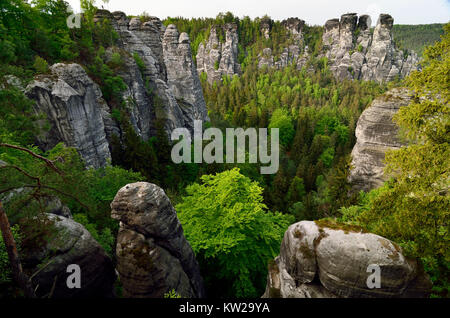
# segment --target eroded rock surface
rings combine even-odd
[[[124,297],[160,298],[173,289],[183,297],[205,297],[205,292],[198,265],[191,247],[184,236],[182,228],[175,211],[169,199],[161,188],[153,184],[142,182],[138,183],[130,184],[120,189],[111,205],[113,218],[120,221],[120,227],[117,242],[116,254],[118,263],[117,267],[123,287]]]
[[[407,106],[411,100],[410,92],[404,88],[396,88],[375,99],[369,107],[363,112],[358,121],[355,133],[357,138],[357,141],[352,151],[352,168],[350,172],[349,179],[353,186],[353,191],[358,191],[362,190],[367,191],[381,186],[387,178],[383,171],[385,166],[384,160],[386,151],[401,148],[404,144],[398,135],[398,126],[392,121],[393,117],[398,111],[400,107]]]
[[[343,14],[340,20],[336,19],[327,20],[324,29],[323,39],[324,56],[327,57],[330,63],[330,69],[337,78],[342,80],[346,78],[350,79],[373,80],[379,82],[385,82],[404,77],[408,75],[411,71],[417,69],[418,58],[415,52],[405,56],[403,52],[399,50],[395,47],[392,32],[392,28],[394,19],[388,14],[381,14],[372,35],[371,26],[371,20],[369,16],[363,15],[358,18],[356,13]]]
[[[214,25],[211,29],[208,41],[199,45],[198,52],[196,57],[197,65],[197,70],[200,75],[203,71],[207,74],[208,82],[212,83],[216,81],[221,81],[223,75],[231,76],[241,74],[241,68],[238,59],[238,40],[237,25],[233,23],[229,23],[225,25],[221,31],[225,32],[225,36],[224,43],[220,43],[218,33],[220,27]]]
[[[116,46],[107,49],[104,57],[106,62],[110,62],[114,54],[120,54],[123,66],[117,67],[116,72],[124,81],[126,88],[121,93],[130,122],[135,131],[144,141],[157,134],[158,123],[163,123],[166,133],[169,137],[173,129],[181,127],[193,130],[193,120],[209,121],[199,78],[193,62],[188,35],[184,33],[180,35],[173,24],[166,29],[158,18],[150,17],[144,22],[137,18],[130,19],[122,12],[110,12],[106,10],[98,10],[93,20],[98,23],[107,19],[119,36]],[[114,105],[107,104],[98,85],[91,80],[81,65],[59,63],[50,67],[50,74],[38,76],[26,89],[27,96],[35,102],[36,113],[43,113],[50,122],[50,131],[37,136],[39,146],[44,150],[49,150],[60,142],[77,149],[87,166],[103,167],[111,158],[109,145],[113,135],[123,137],[119,124],[111,115]],[[224,62],[228,53],[232,48],[226,47],[224,53]]]
[[[52,149],[58,142],[64,142],[67,146],[76,147],[87,166],[99,167],[104,166],[111,157],[108,142],[106,138],[104,121],[110,118],[109,108],[104,100],[100,89],[97,84],[92,81],[81,66],[77,64],[67,64],[59,63],[50,67],[50,75],[41,75],[26,87],[26,96],[35,101],[34,108],[36,112],[45,114],[50,124],[50,130],[37,137],[39,146],[45,150]]]
[[[405,258],[399,246],[383,237],[369,233],[363,233],[352,228],[346,228],[340,229],[317,225],[316,222],[303,221],[290,226],[286,232],[281,246],[280,255],[270,264],[266,291],[263,297],[302,298],[365,297],[427,297],[431,289],[431,283],[428,276],[422,271],[416,261]],[[372,264],[380,267],[380,288],[369,288],[367,282],[374,270],[367,270]]]
[[[49,219],[53,221],[56,229],[56,234],[50,238],[46,245],[36,250],[25,253],[23,262],[28,270],[36,275],[32,277],[32,282],[38,297],[66,298],[81,297],[113,297],[113,285],[116,279],[113,263],[102,247],[82,225],[69,218],[58,215],[48,214]],[[71,273],[67,273],[67,267],[72,264],[78,265],[80,268],[81,288],[68,288],[67,283],[67,279]]]

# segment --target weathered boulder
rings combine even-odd
[[[87,166],[99,167],[104,166],[111,157],[105,131],[104,120],[110,116],[108,105],[104,102],[100,88],[88,76],[82,67],[77,64],[67,64],[59,63],[50,67],[51,74],[38,76],[26,89],[26,96],[35,101],[34,108],[36,112],[45,114],[50,124],[50,130],[37,137],[39,146],[45,150],[52,149],[58,142],[64,142],[67,146],[76,147]]]
[[[117,257],[117,267],[123,287],[124,297],[154,298],[163,297],[165,293],[174,290],[183,297],[205,297],[205,292],[199,268],[194,256],[192,249],[184,236],[182,228],[175,211],[169,199],[161,188],[153,184],[142,182],[127,185],[119,190],[114,200],[111,204],[113,218],[120,221],[120,227],[117,239],[116,253]]]
[[[371,233],[364,233],[353,227],[344,225],[340,228],[334,223],[303,221],[290,226],[286,232],[281,246],[280,255],[270,264],[266,291],[263,297],[302,298],[359,297],[427,297],[431,289],[431,283],[428,277],[415,260],[408,259],[403,255],[400,247],[387,239]],[[372,280],[373,268],[375,264],[380,270],[380,288],[370,288],[367,282]]]
[[[237,25],[234,23],[227,23],[223,27],[213,26],[211,29],[208,41],[199,45],[198,52],[196,57],[197,63],[197,70],[200,75],[203,71],[207,74],[208,82],[212,83],[216,81],[221,81],[223,75],[231,76],[241,74],[241,68],[238,59],[238,38]],[[218,32],[220,31],[225,32],[225,39],[223,43],[219,42]],[[217,29],[219,28],[224,28],[221,30]]]
[[[113,285],[116,279],[115,271],[111,260],[104,250],[85,228],[80,224],[71,219],[61,216],[52,214],[48,214],[48,218],[53,222],[56,230],[55,234],[51,236],[46,244],[35,250],[25,252],[23,261],[25,270],[32,274],[32,282],[38,297],[46,297],[50,294],[52,298],[95,297],[113,297]],[[72,272],[67,272],[68,266],[74,264],[80,267],[81,288],[76,288],[70,289],[67,285],[67,279]]]
[[[398,111],[400,107],[408,105],[412,99],[408,90],[404,88],[396,88],[375,99],[369,107],[363,112],[358,121],[355,133],[356,133],[357,141],[352,151],[352,168],[350,172],[349,179],[353,186],[353,191],[358,191],[362,190],[367,191],[380,186],[387,180],[387,176],[383,172],[385,165],[384,161],[386,151],[393,149],[397,149],[404,145],[398,135],[398,126],[392,121],[393,117]]]

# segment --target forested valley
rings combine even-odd
[[[172,144],[167,130],[166,97],[159,95],[159,82],[152,79],[145,55],[130,51],[121,43],[123,36],[115,30],[108,19],[100,20],[97,13],[101,11],[92,0],[80,0],[84,12],[80,28],[67,28],[67,18],[71,13],[63,0],[8,0],[0,2],[0,201],[9,221],[19,256],[33,254],[57,236],[58,230],[54,220],[48,217],[50,204],[67,207],[75,222],[83,226],[101,246],[114,265],[117,261],[116,248],[119,222],[111,218],[111,204],[120,188],[135,182],[150,182],[162,188],[170,199],[199,265],[209,297],[260,297],[266,288],[267,270],[280,252],[280,245],[289,226],[298,221],[314,221],[330,228],[355,228],[380,235],[398,244],[406,256],[417,259],[433,284],[431,297],[449,297],[449,234],[450,196],[449,192],[450,124],[449,100],[450,88],[450,25],[393,26],[392,32],[399,50],[416,52],[421,57],[420,69],[403,78],[399,76],[390,81],[361,80],[335,77],[332,61],[324,55],[324,27],[305,24],[302,28],[301,50],[309,55],[301,68],[296,58],[284,67],[260,66],[263,50],[270,48],[274,63],[281,60],[284,48],[299,44],[281,21],[273,21],[269,16],[253,19],[222,12],[215,18],[193,19],[169,17],[160,22],[167,28],[172,25],[189,36],[192,61],[198,63],[199,46],[208,42],[212,28],[216,28],[219,44],[227,42],[226,25],[234,24],[239,41],[237,60],[241,74],[223,75],[219,81],[210,81],[206,72],[198,74],[209,120],[203,126],[220,128],[225,135],[226,128],[278,128],[280,132],[280,167],[275,175],[260,174],[261,163],[189,163],[175,164],[171,159]],[[104,165],[87,168],[79,150],[62,142],[51,143],[55,128],[43,112],[36,112],[35,100],[27,96],[27,86],[36,81],[46,83],[56,77],[53,67],[57,63],[77,63],[98,88],[110,114],[111,124],[120,133],[107,135],[110,157]],[[389,91],[404,86],[416,93],[409,107],[402,107],[394,119],[399,126],[406,146],[386,154],[386,165],[392,176],[382,186],[367,192],[354,190],[349,178],[358,120],[373,101]],[[131,86],[124,75],[130,66],[136,64],[144,92],[155,112],[148,138],[143,138],[135,128],[135,101],[126,94]],[[24,292],[16,281],[4,239],[0,238],[0,297],[22,297]],[[45,258],[29,263],[23,258],[25,275],[32,276],[39,269],[45,268],[51,253]],[[114,281],[114,294],[119,297],[123,294],[122,281]],[[145,12],[136,18],[144,25],[153,18]],[[168,290],[165,297],[179,297],[181,292]],[[264,36],[262,25],[270,25],[270,37]],[[174,98],[182,110],[187,101]],[[361,45],[353,49],[351,54],[364,51]],[[348,73],[353,75],[355,70],[348,66]]]

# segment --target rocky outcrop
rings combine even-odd
[[[66,217],[50,214],[48,214],[48,218],[53,222],[56,230],[55,234],[51,236],[46,245],[36,250],[23,253],[24,258],[23,261],[26,270],[35,275],[31,278],[38,297],[66,298],[83,297],[113,297],[113,285],[116,279],[114,268],[111,260],[100,245],[82,225]],[[67,272],[68,266],[74,264],[80,267],[80,276],[81,288],[68,288],[67,279],[72,272]]]
[[[374,100],[370,106],[363,112],[358,121],[355,134],[356,132],[357,141],[352,151],[352,168],[350,172],[349,179],[353,186],[353,191],[358,191],[362,190],[367,191],[382,185],[387,178],[383,172],[385,164],[384,162],[386,150],[397,149],[405,144],[398,138],[398,127],[392,120],[393,116],[397,113],[400,107],[409,105],[411,98],[408,90],[404,88],[397,88],[391,90]]]
[[[270,18],[266,17],[263,17],[260,22],[260,26],[259,26],[261,34],[263,35],[265,39],[269,39],[270,37],[270,32],[272,28],[273,22]]]
[[[427,297],[431,289],[431,282],[415,260],[408,259],[403,255],[400,247],[387,239],[371,233],[364,233],[350,226],[343,225],[340,229],[335,224],[329,225],[322,221],[315,222],[303,221],[290,226],[286,232],[281,246],[280,255],[270,264],[266,291],[263,297],[269,298],[274,297],[291,298],[376,297],[388,298],[399,297]],[[380,288],[369,288],[368,281],[373,283],[373,266],[379,266]]]
[[[128,58],[124,70],[120,74],[125,80],[128,87],[123,96],[125,100],[131,101],[132,119],[136,131],[145,139],[155,134],[155,120],[161,120],[165,122],[166,133],[170,136],[172,130],[179,127],[186,127],[193,130],[193,120],[208,121],[207,112],[202,90],[196,70],[193,66],[192,55],[187,34],[178,35],[176,28],[172,25],[166,28],[157,17],[149,17],[143,22],[138,18],[128,19],[124,12],[116,12],[110,13],[105,10],[98,10],[96,16],[97,21],[107,18],[119,35],[119,47],[131,55],[137,54],[144,64],[144,69],[139,68],[134,58]]]
[[[207,74],[208,82],[212,83],[216,81],[221,81],[223,75],[229,76],[238,75],[241,73],[241,68],[238,59],[238,40],[237,25],[234,23],[227,23],[223,27],[215,26],[211,27],[211,29],[208,41],[199,45],[198,52],[196,57],[197,65],[197,70],[200,75],[203,71]],[[225,38],[223,43],[219,41],[218,32],[225,32]]]
[[[205,297],[205,292],[198,265],[195,259],[192,249],[183,234],[183,230],[171,202],[162,189],[153,184],[142,182],[127,185],[119,190],[114,200],[111,204],[113,218],[120,221],[120,227],[117,239],[116,253],[117,257],[117,267],[123,287],[124,297],[154,298],[163,297],[165,293],[174,290],[183,297]]]
[[[164,33],[163,44],[164,60],[167,70],[167,81],[169,88],[171,88],[183,112],[184,118],[184,122],[193,130],[193,126],[194,120],[207,118],[206,104],[203,96],[201,84],[197,72],[191,53],[190,41],[187,32],[180,35],[174,25],[169,25]]]
[[[272,49],[268,48],[263,49],[263,51],[258,57],[258,67],[261,68],[266,67],[280,69],[287,67],[293,63],[297,63],[297,68],[300,69],[305,66],[309,58],[307,50],[304,46],[304,39],[302,31],[306,22],[297,18],[290,18],[281,22],[281,23],[290,34],[292,44],[284,48],[279,56],[274,56]],[[265,29],[261,29],[262,33]]]
[[[389,15],[385,14],[381,14],[372,36],[371,29],[371,20],[369,16],[365,15],[358,17],[356,13],[343,14],[340,20],[336,19],[332,19],[327,21],[324,27],[323,42],[324,56],[328,58],[330,65],[330,69],[337,78],[341,80],[346,78],[350,79],[373,80],[379,82],[385,82],[390,81],[398,77],[402,78],[406,76],[413,70],[417,69],[418,58],[415,52],[405,56],[403,52],[395,48],[392,34],[393,18]]]
[[[87,166],[99,167],[104,166],[111,157],[105,131],[105,121],[111,120],[108,106],[103,99],[100,88],[88,76],[82,67],[77,64],[65,64],[59,63],[50,67],[50,75],[40,75],[26,87],[26,96],[35,101],[34,109],[39,114],[45,114],[50,125],[50,130],[37,137],[38,145],[45,150],[52,149],[58,142],[64,142],[67,146],[76,147]]]
[[[122,12],[111,12],[104,10],[98,10],[93,21],[98,22],[107,19],[118,34],[119,38],[116,47],[109,48],[105,53],[105,60],[110,61],[115,54],[120,54],[123,65],[115,70],[124,81],[127,87],[121,93],[132,126],[137,134],[144,140],[156,135],[157,121],[163,122],[168,137],[174,128],[183,127],[193,130],[193,120],[209,120],[198,75],[193,63],[188,36],[184,33],[180,35],[173,25],[166,29],[157,17],[150,17],[144,22],[137,18],[130,19]],[[52,66],[49,75],[40,75],[26,88],[26,95],[35,102],[35,112],[45,115],[50,123],[50,131],[37,137],[37,143],[44,150],[49,150],[60,142],[77,149],[87,166],[102,167],[111,159],[109,144],[114,134],[122,138],[119,125],[111,116],[113,105],[107,105],[97,84],[92,81],[80,65],[59,63]]]

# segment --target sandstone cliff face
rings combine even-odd
[[[280,69],[287,67],[293,63],[297,63],[297,68],[300,69],[304,66],[309,58],[307,50],[304,46],[304,37],[302,31],[306,21],[296,18],[290,18],[281,22],[281,23],[289,33],[292,40],[292,44],[285,48],[277,60],[273,55],[271,48],[265,48],[262,53],[258,57],[258,67],[260,68],[264,67]],[[264,29],[266,33],[268,31]]]
[[[347,229],[342,230],[319,226],[315,222],[303,221],[290,226],[286,232],[281,247],[280,254],[269,267],[269,271],[266,291],[263,297],[269,298],[274,297],[290,298],[379,297],[387,298],[396,297],[427,297],[431,289],[431,283],[428,276],[420,270],[416,261],[405,258],[400,248],[394,243],[384,238],[374,234],[357,232]],[[367,281],[373,270],[368,270],[370,265],[377,265],[380,269],[380,288],[369,289]]]
[[[98,10],[96,20],[107,18],[119,35],[119,47],[131,54],[137,54],[145,64],[144,74],[139,74],[139,70],[134,59],[130,58],[127,62],[128,76],[125,71],[121,76],[126,79],[129,89],[125,94],[124,98],[132,101],[131,109],[134,107],[135,129],[141,133],[144,140],[155,133],[154,119],[161,119],[165,121],[165,126],[168,136],[176,127],[185,127],[193,129],[193,120],[208,120],[206,108],[202,90],[196,70],[193,66],[193,61],[187,34],[179,34],[174,25],[170,25],[167,29],[157,17],[149,17],[148,21],[143,22],[138,18],[128,19],[123,12],[116,12],[110,13],[105,10]]]
[[[111,157],[105,131],[105,121],[110,120],[109,108],[104,100],[100,89],[87,75],[83,68],[77,64],[65,64],[59,63],[50,67],[51,75],[37,77],[26,89],[26,95],[36,102],[34,108],[37,113],[44,113],[47,117],[51,127],[48,133],[38,136],[38,144],[45,150],[49,150],[59,142],[63,142],[68,146],[77,148],[87,166],[99,167],[104,165]]]
[[[120,52],[125,66],[117,71],[127,86],[122,96],[129,114],[129,119],[136,133],[145,141],[156,134],[156,120],[164,121],[166,133],[169,137],[173,129],[183,127],[193,130],[193,120],[209,121],[201,86],[193,61],[187,34],[179,34],[173,24],[166,29],[158,18],[151,17],[144,24],[138,18],[128,19],[123,12],[111,12],[99,9],[95,17],[96,22],[108,19],[119,36],[118,48],[109,48],[106,53],[106,58],[111,57],[114,52]],[[87,166],[99,167],[104,166],[111,157],[109,147],[112,135],[120,136],[121,132],[118,123],[111,118],[111,109],[102,97],[101,89],[87,75],[79,64],[59,64],[50,67],[51,75],[38,77],[27,88],[26,93],[28,97],[35,101],[35,112],[46,114],[52,128],[47,134],[38,136],[38,144],[45,150],[52,149],[59,141],[77,149]],[[141,70],[135,60],[134,53],[143,61],[145,68]]]
[[[323,40],[324,56],[328,58],[330,63],[330,69],[338,79],[343,79],[347,78],[351,79],[372,80],[379,82],[385,82],[390,81],[398,77],[405,77],[413,70],[417,69],[418,58],[415,52],[405,57],[402,51],[395,48],[392,34],[393,18],[389,15],[385,14],[381,14],[372,35],[370,30],[371,20],[369,16],[365,15],[359,17],[354,13],[342,15],[340,21],[337,19],[332,19],[327,21],[324,28]]]
[[[173,289],[181,296],[190,298],[205,297],[205,292],[198,265],[191,247],[184,237],[183,230],[171,202],[162,189],[153,184],[141,182],[128,185],[120,189],[111,205],[113,218],[120,221],[120,227],[117,242],[116,254],[117,258],[117,267],[123,287],[125,297],[152,298],[160,298]]]
[[[398,127],[392,120],[393,116],[397,113],[400,107],[409,105],[411,98],[408,90],[404,88],[396,88],[375,99],[372,103],[362,114],[357,123],[356,132],[357,141],[352,151],[352,169],[348,180],[352,183],[354,191],[368,191],[382,185],[387,178],[383,172],[384,166],[385,152],[392,149],[397,149],[404,145],[398,136]]]
[[[169,88],[171,88],[181,108],[185,125],[193,130],[193,125],[195,119],[205,120],[207,117],[206,104],[204,99],[201,85],[194,62],[192,57],[189,38],[187,32],[180,35],[174,25],[169,25],[164,33],[163,44],[164,60],[167,70],[167,81]]]
[[[207,74],[208,82],[212,83],[216,81],[221,81],[222,76],[226,75],[228,76],[239,75],[241,72],[241,68],[238,59],[238,40],[237,25],[233,23],[229,23],[224,26],[225,36],[225,42],[221,43],[217,34],[217,26],[212,26],[209,38],[205,45],[203,42],[199,46],[196,58],[197,62],[197,70],[200,75],[203,71]]]
[[[372,80],[379,82],[385,82],[393,80],[398,77],[402,78],[408,75],[411,71],[416,70],[419,61],[418,57],[414,52],[406,56],[395,47],[392,34],[393,18],[386,14],[381,14],[372,35],[371,26],[371,18],[367,15],[358,16],[354,13],[343,14],[340,19],[330,19],[325,23],[322,40],[323,52],[320,56],[328,57],[330,69],[337,79],[341,80],[345,79]],[[309,59],[308,47],[304,46],[304,39],[302,31],[304,26],[304,21],[297,18],[291,18],[281,22],[283,26],[290,32],[293,43],[283,49],[282,53],[277,57],[273,56],[271,48],[265,48],[258,58],[258,68],[266,67],[281,69],[296,63],[297,69],[306,66]],[[260,28],[261,32],[268,38],[270,33],[269,23],[263,22]]]

